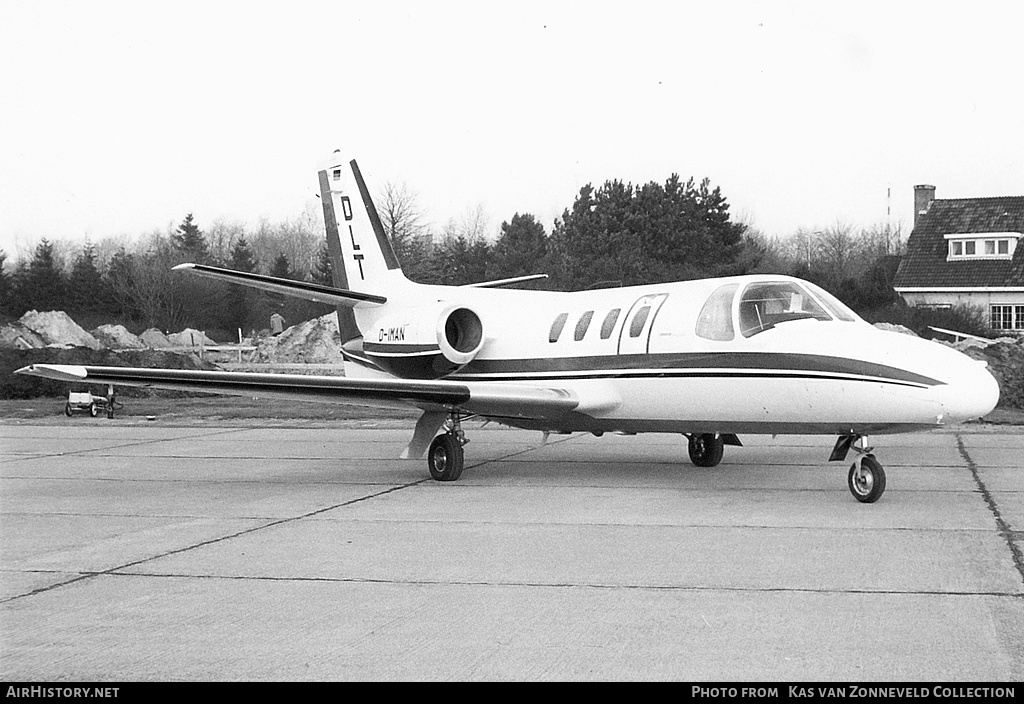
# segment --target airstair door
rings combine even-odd
[[[637,300],[630,309],[620,331],[618,354],[646,354],[649,350],[649,342],[652,326],[658,312],[668,295],[664,293],[646,295]]]

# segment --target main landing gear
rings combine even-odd
[[[438,481],[455,481],[461,476],[464,466],[464,453],[463,446],[468,442],[461,427],[460,417],[457,412],[453,412],[445,422],[443,428],[445,432],[434,438],[430,445],[427,455],[428,467],[431,477]]]
[[[688,450],[690,458],[694,465],[700,467],[715,467],[720,463],[723,457],[725,445],[742,446],[741,442],[735,434],[705,433],[701,434],[688,434]]]
[[[692,434],[688,436],[688,450],[691,461],[696,467],[713,467],[718,465],[723,458],[725,441],[721,435],[707,433],[703,434]]]
[[[872,503],[878,500],[885,491],[886,483],[886,476],[883,468],[872,453],[873,448],[867,445],[867,437],[859,435],[839,436],[829,461],[844,461],[849,450],[853,450],[856,454],[856,458],[850,468],[848,475],[848,486],[853,496],[862,503]]]

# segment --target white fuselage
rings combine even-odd
[[[438,305],[461,305],[475,312],[483,326],[484,341],[471,361],[443,378],[453,381],[519,383],[569,390],[580,400],[577,409],[554,423],[520,418],[500,418],[512,425],[558,431],[624,432],[803,433],[858,434],[901,432],[958,422],[986,414],[996,405],[999,388],[983,364],[941,344],[874,328],[819,290],[797,279],[775,276],[746,276],[569,293],[411,285],[393,290],[386,306],[355,309],[363,333],[385,318],[391,323],[374,333],[382,339],[405,331],[399,321],[430,326],[433,320],[417,320],[417,311],[436,310]],[[785,291],[785,304],[818,311],[816,319],[775,309],[774,325],[767,322],[774,288]],[[405,319],[394,311],[409,311]]]

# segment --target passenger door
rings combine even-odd
[[[646,354],[649,350],[649,342],[652,326],[658,312],[668,295],[663,293],[644,296],[637,300],[630,309],[621,327],[618,350],[618,354]]]

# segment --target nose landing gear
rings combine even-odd
[[[867,446],[867,437],[858,435],[840,436],[830,457],[830,461],[841,461],[845,459],[848,451],[852,449],[857,455],[848,473],[848,486],[854,498],[863,503],[873,503],[879,499],[885,491],[886,483],[886,477],[883,467],[871,453],[874,448]]]

